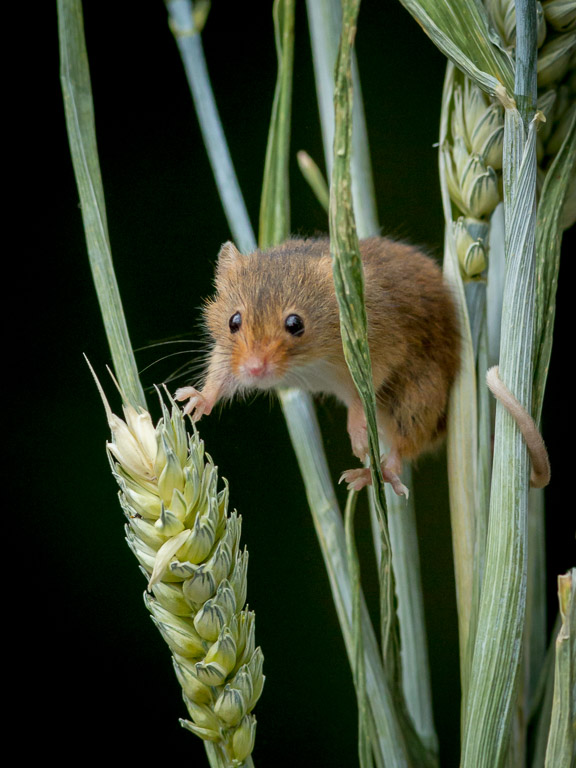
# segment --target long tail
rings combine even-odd
[[[486,378],[487,385],[497,399],[513,417],[525,440],[531,461],[531,476],[530,480],[532,487],[543,488],[550,482],[551,471],[548,453],[542,437],[534,421],[530,415],[500,379],[498,366],[494,366],[487,371]]]

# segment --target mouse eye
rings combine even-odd
[[[304,331],[304,321],[299,315],[295,314],[291,314],[286,318],[285,323],[285,328],[287,332],[294,336],[298,337],[303,335]]]
[[[236,333],[240,329],[242,321],[241,313],[237,312],[229,319],[229,326],[231,333]]]

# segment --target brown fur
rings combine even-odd
[[[247,389],[292,385],[336,395],[349,409],[359,401],[345,363],[341,343],[338,308],[333,283],[328,239],[293,240],[268,251],[242,255],[229,243],[222,247],[216,273],[216,296],[206,304],[205,321],[214,345],[202,393],[207,401],[206,414],[216,401]],[[446,412],[449,391],[458,369],[460,341],[453,302],[436,262],[412,246],[376,236],[359,242],[365,276],[365,295],[374,383],[378,395],[378,425],[400,458],[414,458],[437,442],[445,432]],[[265,361],[269,374],[260,381],[247,380],[242,368],[252,358]],[[301,337],[293,337],[284,329],[285,318],[294,312],[304,319],[305,331]],[[229,320],[238,311],[243,319],[238,333],[230,333]]]

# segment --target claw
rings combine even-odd
[[[344,471],[340,477],[339,484],[346,481],[348,489],[358,491],[367,486],[372,484],[371,472],[369,468],[363,468],[359,469],[353,469]],[[401,496],[409,497],[409,490],[401,481],[398,475],[391,470],[385,467],[384,461],[381,467],[384,481],[390,483],[396,495]]]
[[[186,386],[188,387],[183,387],[176,390],[174,394],[174,399],[178,401],[182,401],[195,395],[198,394],[198,390],[191,386]]]
[[[348,490],[352,490],[359,491],[364,487],[371,484],[371,474],[369,468],[364,468],[360,469],[351,469],[343,472],[339,480],[339,484],[343,482],[347,483]]]
[[[190,400],[183,408],[184,414],[191,414],[191,417],[194,422],[198,421],[204,414],[209,414],[212,406],[202,392],[191,386],[180,388],[174,393],[174,398],[178,401]]]
[[[409,490],[401,481],[398,475],[385,467],[386,466],[382,466],[382,472],[384,481],[390,483],[396,495],[400,496],[404,495],[407,500],[409,497]]]

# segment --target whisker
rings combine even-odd
[[[303,372],[298,369],[299,368],[295,368],[290,371],[290,378],[298,383],[301,389],[306,389],[306,378]]]
[[[156,347],[174,344],[202,344],[206,343],[203,339],[193,338],[188,339],[171,339],[154,342],[138,347],[134,349],[135,352],[139,352],[154,348]]]
[[[190,350],[182,350],[184,351],[179,351],[171,353],[155,360],[142,369],[139,369],[139,375],[145,372],[154,366],[170,358],[181,355],[186,355],[190,354]]]
[[[193,363],[188,361],[174,370],[168,375],[162,378],[162,384],[168,384],[179,378],[196,379],[206,371],[206,365],[204,359]]]
[[[168,377],[166,377],[163,381],[164,384],[168,384],[178,379],[185,379],[188,381],[198,378],[190,375],[188,370],[179,369]],[[196,385],[198,383],[196,380]]]
[[[268,391],[264,393],[267,397],[268,403],[269,413],[271,413],[273,407],[274,401],[278,399],[277,391],[275,390],[268,390]]]

